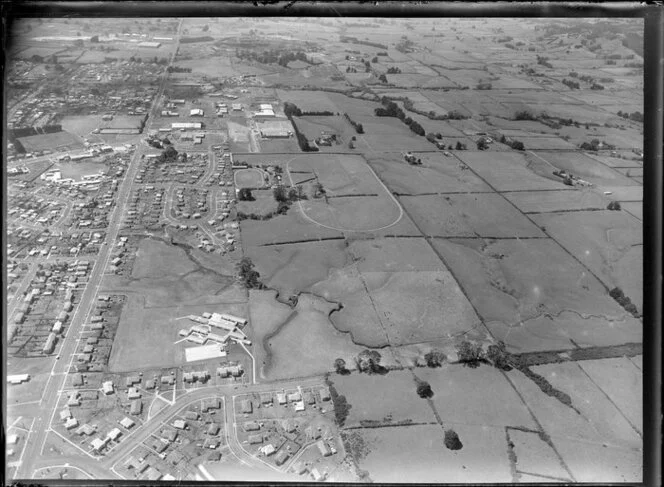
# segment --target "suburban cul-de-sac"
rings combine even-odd
[[[6,34],[6,348],[6,479],[30,483],[100,480],[115,482],[188,481],[474,483],[637,483],[643,481],[643,358],[644,18],[338,17],[158,17],[95,17],[79,15],[15,18]]]

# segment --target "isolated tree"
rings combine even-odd
[[[241,201],[254,201],[255,199],[252,194],[250,188],[241,188],[238,193],[238,199]]]
[[[381,74],[378,78],[382,83],[387,83],[388,81],[385,74]]]
[[[461,442],[457,433],[453,430],[450,429],[445,431],[444,442],[446,447],[450,450],[459,450],[463,448],[463,444]]]
[[[346,368],[346,364],[345,360],[341,358],[337,358],[334,363],[335,370],[337,374],[342,375],[346,375],[350,373],[350,371]]]
[[[417,388],[417,394],[422,398],[428,398],[426,399],[433,397],[434,394],[429,383],[425,381],[422,381],[418,383]]]
[[[99,43],[99,36],[97,35],[93,36],[92,36],[90,40],[91,43]]]
[[[313,196],[314,198],[318,198],[325,194],[325,191],[322,184],[320,182],[316,182],[313,186]]]
[[[425,354],[424,358],[427,364],[427,366],[432,368],[439,367],[443,364],[446,358],[445,354],[441,351],[435,349]]]
[[[617,201],[612,201],[608,204],[607,209],[610,210],[617,211],[621,209],[621,206],[619,202]]]

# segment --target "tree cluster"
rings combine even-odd
[[[631,301],[629,297],[625,295],[622,289],[617,286],[609,291],[609,295],[621,306],[628,312],[635,317],[639,316],[637,308]]]
[[[483,355],[481,345],[475,345],[467,341],[462,341],[457,350],[458,357],[460,362],[469,367],[474,368],[478,367],[483,360]]]
[[[637,111],[630,114],[631,113],[626,112],[618,111],[617,115],[621,117],[621,118],[628,119],[638,122],[642,122],[644,121],[644,117],[642,113]]]
[[[450,450],[459,450],[463,448],[463,445],[460,440],[458,434],[453,430],[449,429],[445,430],[444,437],[444,443],[446,447]]]
[[[444,362],[446,358],[445,354],[442,351],[434,349],[424,355],[424,358],[428,367],[433,368],[440,367]]]
[[[380,363],[382,358],[379,352],[367,349],[363,351],[356,357],[357,366],[359,373],[376,374],[382,374],[388,372]]]
[[[385,117],[394,117],[398,118],[403,122],[410,127],[411,131],[421,136],[425,136],[425,130],[418,122],[414,121],[411,117],[407,117],[402,109],[394,102],[385,97],[380,100],[384,107],[385,108],[380,107],[375,109],[375,115]]]
[[[481,82],[476,85],[476,89],[479,90],[491,90],[492,88],[492,83],[488,82]]]
[[[241,201],[255,201],[255,199],[253,196],[250,188],[241,188],[238,193],[238,199]]]
[[[548,61],[549,59],[550,58],[538,55],[536,56],[537,60],[537,64],[540,65],[544,66],[548,68],[553,68],[553,64],[552,66]]]
[[[417,393],[420,398],[429,399],[429,398],[433,397],[434,394],[432,389],[429,383],[425,381],[419,381],[416,389]]]
[[[330,391],[330,395],[333,403],[336,424],[340,427],[343,427],[348,416],[351,407],[347,400],[345,396],[338,394],[335,387],[328,381],[328,386]]]
[[[571,89],[580,89],[580,84],[577,82],[571,80],[565,79],[564,80],[563,78],[562,83],[567,86]]]
[[[254,268],[254,265],[250,258],[244,257],[237,265],[238,277],[246,289],[263,289],[264,285],[259,281],[260,275]]]
[[[394,66],[395,67],[389,67],[387,70],[387,74],[399,74],[403,72],[398,67]]]

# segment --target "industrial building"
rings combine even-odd
[[[177,122],[171,124],[171,129],[176,130],[198,130],[202,129],[202,123],[200,122]]]
[[[293,128],[291,122],[287,120],[282,120],[278,121],[268,121],[257,124],[261,137],[268,138],[287,138],[293,135]]]

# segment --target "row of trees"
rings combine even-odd
[[[351,124],[358,134],[363,134],[364,132],[363,125],[360,123],[353,121],[347,113],[344,113],[344,118]]]
[[[618,110],[617,115],[625,119],[629,119],[638,122],[642,122],[644,121],[644,117],[642,113],[637,111],[632,113],[631,113],[619,111]]]
[[[425,130],[418,122],[414,121],[411,117],[407,117],[403,110],[394,102],[385,97],[382,97],[381,102],[384,108],[380,107],[375,109],[375,115],[385,117],[394,117],[398,118],[403,122],[410,127],[411,131],[421,136],[425,136]]]

